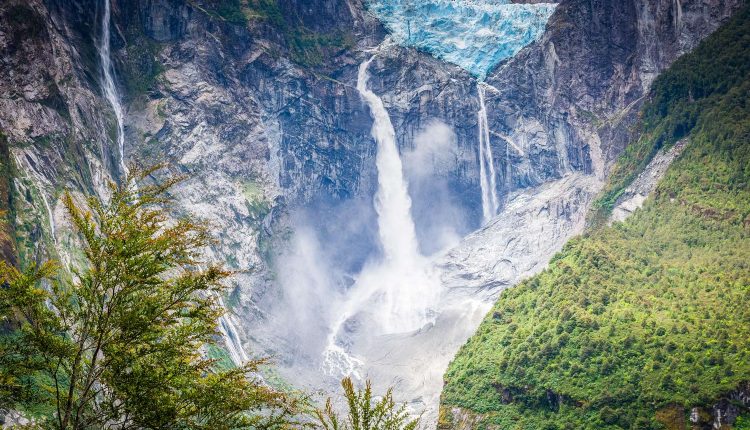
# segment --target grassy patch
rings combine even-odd
[[[250,218],[259,223],[268,214],[271,208],[271,203],[266,198],[263,192],[261,184],[255,181],[249,181],[242,184],[242,193],[246,200],[247,206],[250,213]]]
[[[209,359],[216,360],[214,366],[217,370],[222,371],[230,370],[236,367],[235,366],[234,363],[226,350],[216,345],[212,344],[206,344],[207,355]]]

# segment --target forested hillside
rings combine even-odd
[[[568,243],[544,272],[504,292],[479,329],[458,354],[447,371],[441,405],[441,427],[450,428],[469,423],[473,428],[534,429],[675,429],[712,427],[719,409],[721,428],[750,428],[748,410],[737,398],[750,380],[750,48],[750,9],[746,5],[733,19],[657,79],[640,117],[641,139],[631,145],[614,168],[609,184],[596,204],[589,233]],[[652,197],[626,221],[606,227],[606,219],[621,193],[655,155],[685,138],[688,146],[663,177]]]

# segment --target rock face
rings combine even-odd
[[[515,186],[534,185],[559,176],[569,171],[580,171],[601,176],[631,138],[638,108],[655,76],[679,56],[692,48],[733,12],[739,2],[685,1],[663,1],[591,2],[574,0],[561,3],[548,24],[547,31],[537,44],[524,50],[506,64],[499,67],[486,81],[498,90],[488,93],[487,105],[493,130],[497,138],[495,155],[507,154],[507,160],[499,159],[497,163],[505,168],[506,182]]]
[[[674,159],[679,156],[687,143],[687,140],[681,140],[667,150],[657,153],[646,167],[630,185],[624,190],[622,194],[617,200],[613,209],[611,217],[611,221],[623,221],[637,209],[641,207],[646,199],[655,189],[661,179]]]
[[[357,67],[381,46],[370,67],[370,88],[383,99],[396,131],[398,144],[404,154],[417,148],[417,137],[437,121],[450,127],[455,145],[448,161],[428,167],[429,181],[444,184],[440,195],[456,207],[460,235],[478,228],[481,212],[478,159],[477,88],[471,73],[418,51],[383,42],[387,33],[359,0],[279,0],[221,9],[209,0],[112,0],[113,28],[111,39],[117,80],[126,103],[126,160],[138,164],[168,161],[171,170],[191,176],[175,190],[177,212],[196,214],[211,221],[219,231],[218,244],[208,255],[236,269],[253,271],[236,278],[228,302],[247,348],[279,357],[280,367],[292,375],[306,365],[308,373],[319,373],[293,341],[283,342],[267,323],[275,312],[285,311],[274,262],[300,218],[322,237],[352,236],[349,255],[334,254],[345,276],[355,272],[377,250],[368,234],[376,177],[370,117],[356,89]],[[402,381],[404,399],[435,410],[441,370],[481,319],[482,309],[501,289],[538,270],[568,238],[582,230],[584,214],[612,162],[633,135],[637,110],[655,76],[717,27],[741,0],[642,0],[610,1],[565,0],[558,6],[540,40],[489,72],[486,104],[499,192],[504,201],[499,218],[436,260],[445,283],[445,315],[422,334],[386,339],[384,345],[403,353],[372,368],[388,383]],[[65,253],[70,237],[58,197],[63,188],[106,196],[105,181],[118,178],[114,116],[102,95],[96,41],[100,31],[101,0],[8,0],[0,8],[0,130],[10,149],[4,162],[14,164],[10,199],[22,262]],[[397,371],[418,354],[430,355],[437,344],[429,382]],[[435,213],[437,193],[425,192],[430,198],[413,198],[417,230]],[[348,232],[338,222],[343,217],[362,219],[363,232]],[[380,347],[376,344],[359,345],[363,355]],[[472,302],[478,311],[460,306]]]
[[[729,429],[733,428],[739,416],[750,407],[750,386],[747,382],[736,389],[726,394],[715,404],[708,407],[692,407],[687,415],[683,407],[673,406],[663,409],[657,413],[657,417],[661,416],[660,421],[669,429],[711,430]],[[688,415],[688,421],[684,418]]]
[[[7,201],[2,203],[15,215],[13,225],[21,261],[26,263],[51,255],[56,257],[55,244],[66,242],[65,232],[56,227],[62,217],[58,196],[63,187],[90,193],[106,194],[104,184],[113,168],[111,125],[109,111],[97,85],[96,55],[91,34],[96,34],[96,22],[93,8],[85,8],[78,2],[8,1],[0,5],[0,67],[2,71],[0,105],[0,139],[7,142],[8,150],[3,156],[3,165],[14,165],[5,173],[12,186]]]

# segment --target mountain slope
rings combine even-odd
[[[446,373],[440,424],[446,427],[553,428],[657,428],[684,429],[690,421],[697,428],[707,425],[741,426],[742,417],[735,421],[738,414],[747,413],[750,372],[750,183],[750,9],[746,6],[727,24],[656,80],[641,117],[641,139],[632,145],[614,168],[610,184],[598,202],[597,220],[602,220],[624,189],[659,151],[666,149],[683,137],[688,145],[667,172],[650,200],[626,222],[598,228],[568,244],[545,272],[504,293],[472,339],[461,350]]]

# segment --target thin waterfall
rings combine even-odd
[[[117,127],[117,140],[120,174],[124,177],[129,173],[125,163],[124,144],[124,111],[119,93],[114,81],[114,70],[111,58],[110,33],[111,25],[111,9],[110,0],[104,0],[104,11],[101,24],[102,32],[100,39],[99,51],[102,70],[102,84],[104,95],[114,111]],[[235,365],[242,366],[248,359],[240,341],[237,328],[228,317],[222,316],[219,320],[219,331],[224,341],[225,347]],[[223,301],[219,298],[220,306],[225,307]]]
[[[242,346],[239,338],[238,331],[231,319],[226,316],[222,316],[219,320],[219,330],[225,343],[225,347],[235,365],[239,367],[248,361],[248,357]],[[219,297],[219,302],[220,306],[226,309],[223,300]]]
[[[111,106],[115,114],[117,129],[117,144],[120,168],[120,174],[125,177],[128,172],[125,162],[124,147],[124,112],[119,93],[114,81],[114,68],[111,59],[110,32],[111,14],[111,9],[110,0],[104,0],[104,12],[101,25],[102,29],[100,40],[99,52],[102,71],[102,88],[106,99]]]
[[[481,83],[477,83],[477,89],[480,106],[480,110],[477,112],[478,122],[479,159],[480,175],[480,183],[482,198],[483,220],[485,224],[496,215],[499,204],[499,199],[497,194],[496,175],[490,140],[490,136],[487,113],[485,102],[485,86]]]

